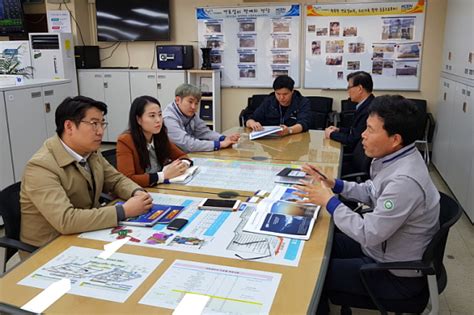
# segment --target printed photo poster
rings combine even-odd
[[[307,5],[305,15],[305,55],[304,88],[345,89],[347,85],[346,78],[349,73],[360,70],[368,72],[372,75],[374,82],[374,89],[379,90],[387,89],[394,90],[418,90],[420,83],[423,33],[426,4],[424,0],[402,2],[326,4]]]
[[[271,87],[275,78],[280,75],[289,75],[295,80],[295,86],[299,87],[299,72],[300,58],[299,54],[301,18],[301,7],[297,4],[281,5],[238,7],[219,7],[197,8],[196,12],[198,25],[198,36],[199,46],[212,48],[211,53],[211,64],[214,69],[221,69],[222,75],[221,86],[226,87]]]

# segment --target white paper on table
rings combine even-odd
[[[210,300],[204,309],[203,314],[210,313],[255,314],[268,314],[272,305],[282,274],[248,269],[239,268],[181,260],[175,260],[146,294],[139,303],[163,308],[174,309],[183,295],[190,293],[210,296]]]
[[[46,288],[52,283],[64,278],[71,280],[71,290],[67,293],[83,296],[123,303],[145,280],[151,273],[162,261],[162,259],[121,253],[116,253],[110,258],[106,260],[98,257],[101,252],[100,250],[71,246],[57,256],[22,280],[17,284],[41,288]]]

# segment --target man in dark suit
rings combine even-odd
[[[362,132],[366,129],[366,121],[368,117],[368,108],[374,97],[372,93],[373,86],[373,82],[370,74],[363,71],[358,71],[349,74],[347,77],[348,85],[347,90],[351,101],[357,103],[354,120],[350,128],[338,128],[334,126],[331,126],[325,129],[325,137],[341,143],[345,146],[344,151],[349,153],[353,151],[357,143],[360,141]]]

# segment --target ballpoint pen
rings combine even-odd
[[[327,180],[327,176],[322,173],[313,166],[308,164],[309,167],[314,171],[320,175],[323,179]]]

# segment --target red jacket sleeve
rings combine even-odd
[[[146,173],[141,169],[137,169],[135,165],[139,165],[139,161],[135,161],[135,158],[138,158],[138,154],[134,154],[136,150],[135,146],[131,137],[129,134],[123,134],[118,137],[116,149],[117,161],[117,169],[126,176],[133,180],[135,182],[142,187],[148,187],[150,182],[150,175]]]

